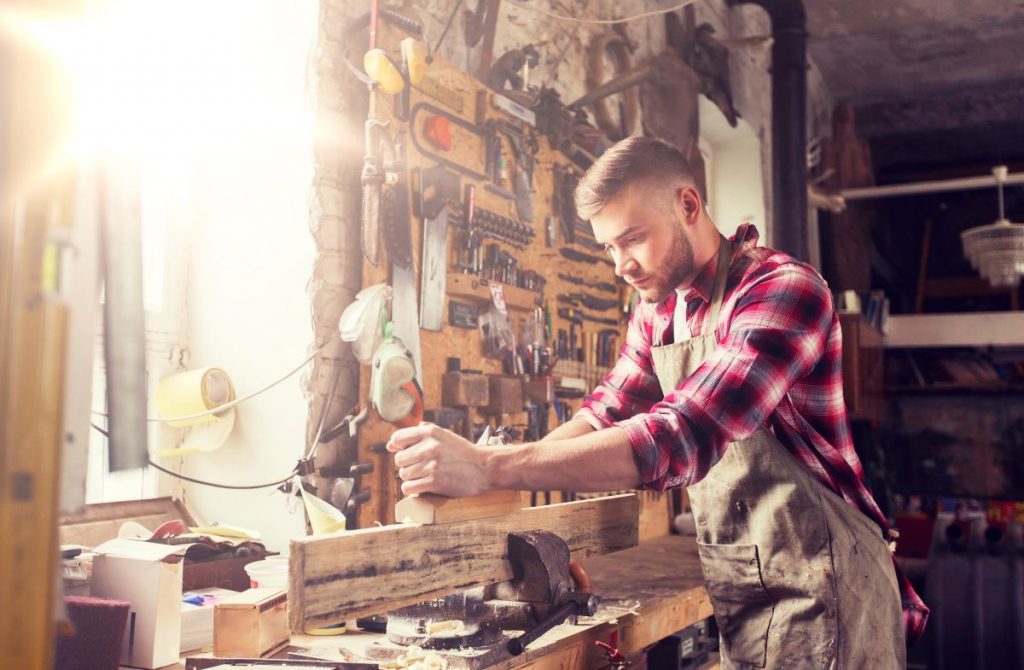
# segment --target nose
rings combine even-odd
[[[638,267],[632,256],[627,253],[619,252],[612,255],[615,263],[615,275],[621,278],[626,275],[633,274]]]

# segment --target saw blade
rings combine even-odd
[[[438,332],[442,330],[444,304],[446,289],[447,257],[448,249],[447,239],[448,223],[448,210],[445,206],[435,218],[423,220],[423,252],[421,269],[420,316],[420,327],[427,330]]]
[[[385,191],[381,199],[381,220],[387,252],[391,263],[408,270],[412,263],[412,255],[411,222],[409,208],[408,187],[405,178],[401,177],[394,185]]]

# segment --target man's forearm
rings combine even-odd
[[[542,438],[542,441],[549,441],[573,438],[593,432],[595,429],[588,423],[582,419],[574,418],[557,427],[546,436]]]
[[[567,438],[549,439],[539,442],[493,448],[488,457],[487,470],[492,489],[537,490],[601,491],[634,488],[640,485],[641,477],[626,432],[619,428],[614,427]]]

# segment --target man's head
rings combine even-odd
[[[597,241],[603,245],[615,263],[616,274],[635,287],[646,302],[660,302],[675,289],[687,287],[717,246],[708,247],[708,228],[714,230],[705,213],[692,171],[680,152],[662,141],[650,138],[631,137],[621,141],[605,152],[584,175],[574,193],[579,217],[591,222]]]

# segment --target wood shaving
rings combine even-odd
[[[444,621],[430,621],[427,626],[427,632],[431,635],[435,635],[439,633],[443,633],[452,636],[465,634],[465,626],[463,622],[458,620],[446,620]]]
[[[393,662],[381,667],[405,670],[447,670],[448,666],[448,661],[435,652],[423,649],[417,645],[409,645],[403,655],[398,658]]]

